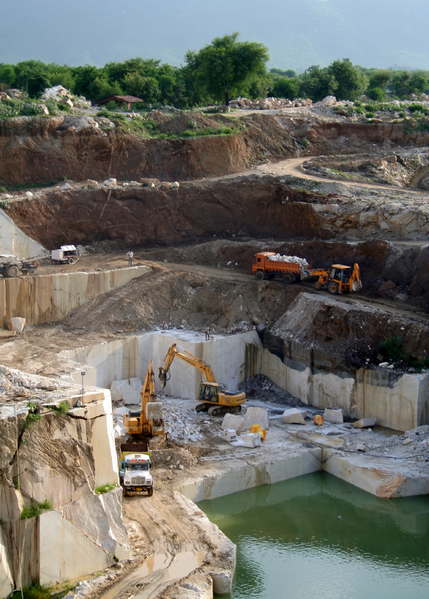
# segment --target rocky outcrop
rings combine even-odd
[[[0,597],[6,597],[10,590],[10,583],[13,587],[30,585],[35,581],[49,585],[83,576],[111,565],[115,558],[124,559],[129,555],[128,539],[121,512],[122,492],[120,488],[101,495],[95,493],[96,488],[103,485],[116,485],[118,478],[110,395],[106,390],[104,399],[87,403],[82,408],[74,407],[62,416],[37,404],[42,413],[20,408],[19,416],[6,417],[3,407],[0,423],[2,446],[0,469],[2,476],[0,483],[0,516],[5,537],[0,537]],[[40,514],[32,516],[28,511],[30,507]],[[22,520],[23,508],[27,509],[26,519]],[[77,399],[68,398],[73,406]],[[87,396],[80,396],[83,402],[87,401]]]

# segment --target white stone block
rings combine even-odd
[[[374,418],[364,418],[359,420],[352,424],[353,427],[356,428],[360,429],[374,426],[376,423],[376,419]]]
[[[130,386],[128,386],[124,389],[123,396],[123,400],[126,405],[141,405],[141,398],[140,391]]]
[[[12,317],[9,322],[8,324],[8,328],[10,331],[14,331],[20,333],[22,332],[25,326],[26,320],[25,318],[17,317]]]
[[[329,408],[325,408],[324,415],[324,420],[328,422],[335,423],[340,424],[338,423],[343,423],[343,414],[342,409],[335,409],[331,408],[327,407]]]
[[[268,413],[266,409],[257,407],[249,407],[246,412],[245,416],[247,427],[249,430],[253,424],[259,424],[263,428],[267,430],[269,429],[268,420]]]
[[[140,395],[142,388],[142,383],[139,377],[135,377],[127,379],[119,380],[112,382],[110,389],[113,402],[116,401],[125,399],[124,393],[127,391],[130,391],[128,397],[134,397],[137,390],[138,392],[139,404],[141,400]]]
[[[115,438],[118,437],[122,437],[126,435],[127,433],[126,429],[122,421],[123,420],[118,420],[114,428],[114,434]]]
[[[146,406],[146,418],[154,420],[155,419],[163,419],[163,407],[161,402],[149,402]]]
[[[227,413],[224,417],[221,425],[221,429],[224,430],[229,429],[233,429],[238,432],[244,432],[247,427],[246,420],[243,416]]]
[[[224,595],[225,594],[230,594],[232,590],[232,579],[233,579],[231,571],[219,571],[217,572],[210,572],[210,575],[213,581],[213,590],[214,594]]]
[[[305,425],[305,420],[306,412],[299,410],[295,408],[291,408],[286,410],[285,410],[282,416],[282,422],[286,424],[300,424]]]
[[[247,434],[246,434],[241,437],[244,443],[244,446],[253,448],[256,447],[261,446],[262,443],[260,435],[257,433],[249,433]]]

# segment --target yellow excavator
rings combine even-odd
[[[161,390],[165,387],[167,381],[170,378],[169,373],[170,368],[175,357],[179,358],[186,363],[196,368],[202,372],[205,379],[201,384],[198,401],[200,402],[195,408],[197,412],[203,411],[207,411],[210,416],[226,414],[227,413],[237,413],[241,411],[241,406],[246,400],[245,392],[234,392],[226,390],[223,385],[216,382],[213,372],[210,366],[203,361],[194,356],[188,351],[174,344],[170,347],[164,359],[163,364],[159,369],[159,377]]]
[[[123,416],[123,423],[129,435],[139,435],[150,441],[152,438],[162,436],[167,437],[164,428],[164,423],[162,403],[156,399],[155,384],[155,377],[153,361],[149,360],[149,365],[142,389],[141,396],[141,410],[135,412],[131,411]]]

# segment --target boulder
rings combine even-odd
[[[267,430],[269,429],[268,418],[268,413],[266,409],[257,407],[249,407],[246,412],[244,416],[246,421],[247,429],[250,429],[253,424],[259,424],[263,428]],[[230,428],[235,428],[238,430],[236,427],[227,427]]]
[[[241,436],[242,441],[244,442],[244,446],[252,448],[261,446],[262,442],[260,435],[257,433],[248,433],[246,434]]]
[[[115,178],[110,178],[104,181],[105,186],[106,185],[109,186],[116,186],[117,184],[117,179]]]
[[[247,426],[245,417],[238,415],[227,413],[224,417],[221,425],[221,429],[224,430],[233,429],[238,432],[244,432],[248,428]]]
[[[333,106],[337,104],[337,100],[335,96],[330,95],[330,96],[325,97],[320,103],[324,106]]]
[[[389,155],[391,156],[387,156],[383,159],[388,163],[396,163],[397,161],[397,156],[395,155]]]
[[[133,392],[138,391],[140,394],[142,387],[142,381],[137,377],[133,378],[115,381],[112,383],[110,388],[112,400],[114,401],[123,400],[125,391],[129,391],[128,388],[132,388]],[[134,397],[135,393],[128,393],[128,397]]]
[[[374,426],[376,423],[376,419],[374,418],[364,418],[359,420],[352,424],[353,427],[359,429],[370,427]]]
[[[153,178],[142,178],[141,177],[140,182],[143,185],[141,186],[146,186],[150,187],[152,186],[157,187],[161,185],[161,181],[160,183],[159,179]]]
[[[286,424],[300,424],[305,425],[305,420],[306,412],[302,412],[302,411],[295,408],[291,408],[284,411],[282,418],[282,422]]]
[[[381,292],[391,290],[396,288],[398,286],[393,281],[389,280],[384,283],[378,288],[378,292]]]
[[[20,333],[22,332],[25,326],[26,320],[25,318],[17,317],[13,317],[9,320],[8,325],[8,329],[15,332]]]
[[[326,407],[324,413],[324,420],[331,423],[336,423],[338,424],[343,423],[343,414],[342,409],[336,409],[328,407]]]

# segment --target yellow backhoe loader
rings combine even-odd
[[[205,379],[201,384],[198,401],[200,402],[195,408],[197,412],[202,411],[208,411],[209,416],[219,415],[229,413],[237,413],[241,411],[241,406],[246,400],[245,392],[234,392],[226,390],[223,385],[217,384],[211,367],[202,360],[198,359],[185,349],[173,344],[170,347],[159,370],[160,387],[163,389],[169,377],[169,372],[172,362],[176,356],[186,363],[196,368],[202,372]]]
[[[164,428],[164,423],[162,403],[156,399],[155,384],[155,378],[153,362],[154,361],[150,360],[148,370],[143,385],[141,395],[141,410],[135,412],[131,411],[123,416],[123,423],[129,435],[137,435],[150,441],[153,437],[159,437],[163,435],[165,439],[156,439],[160,442],[167,438]]]

